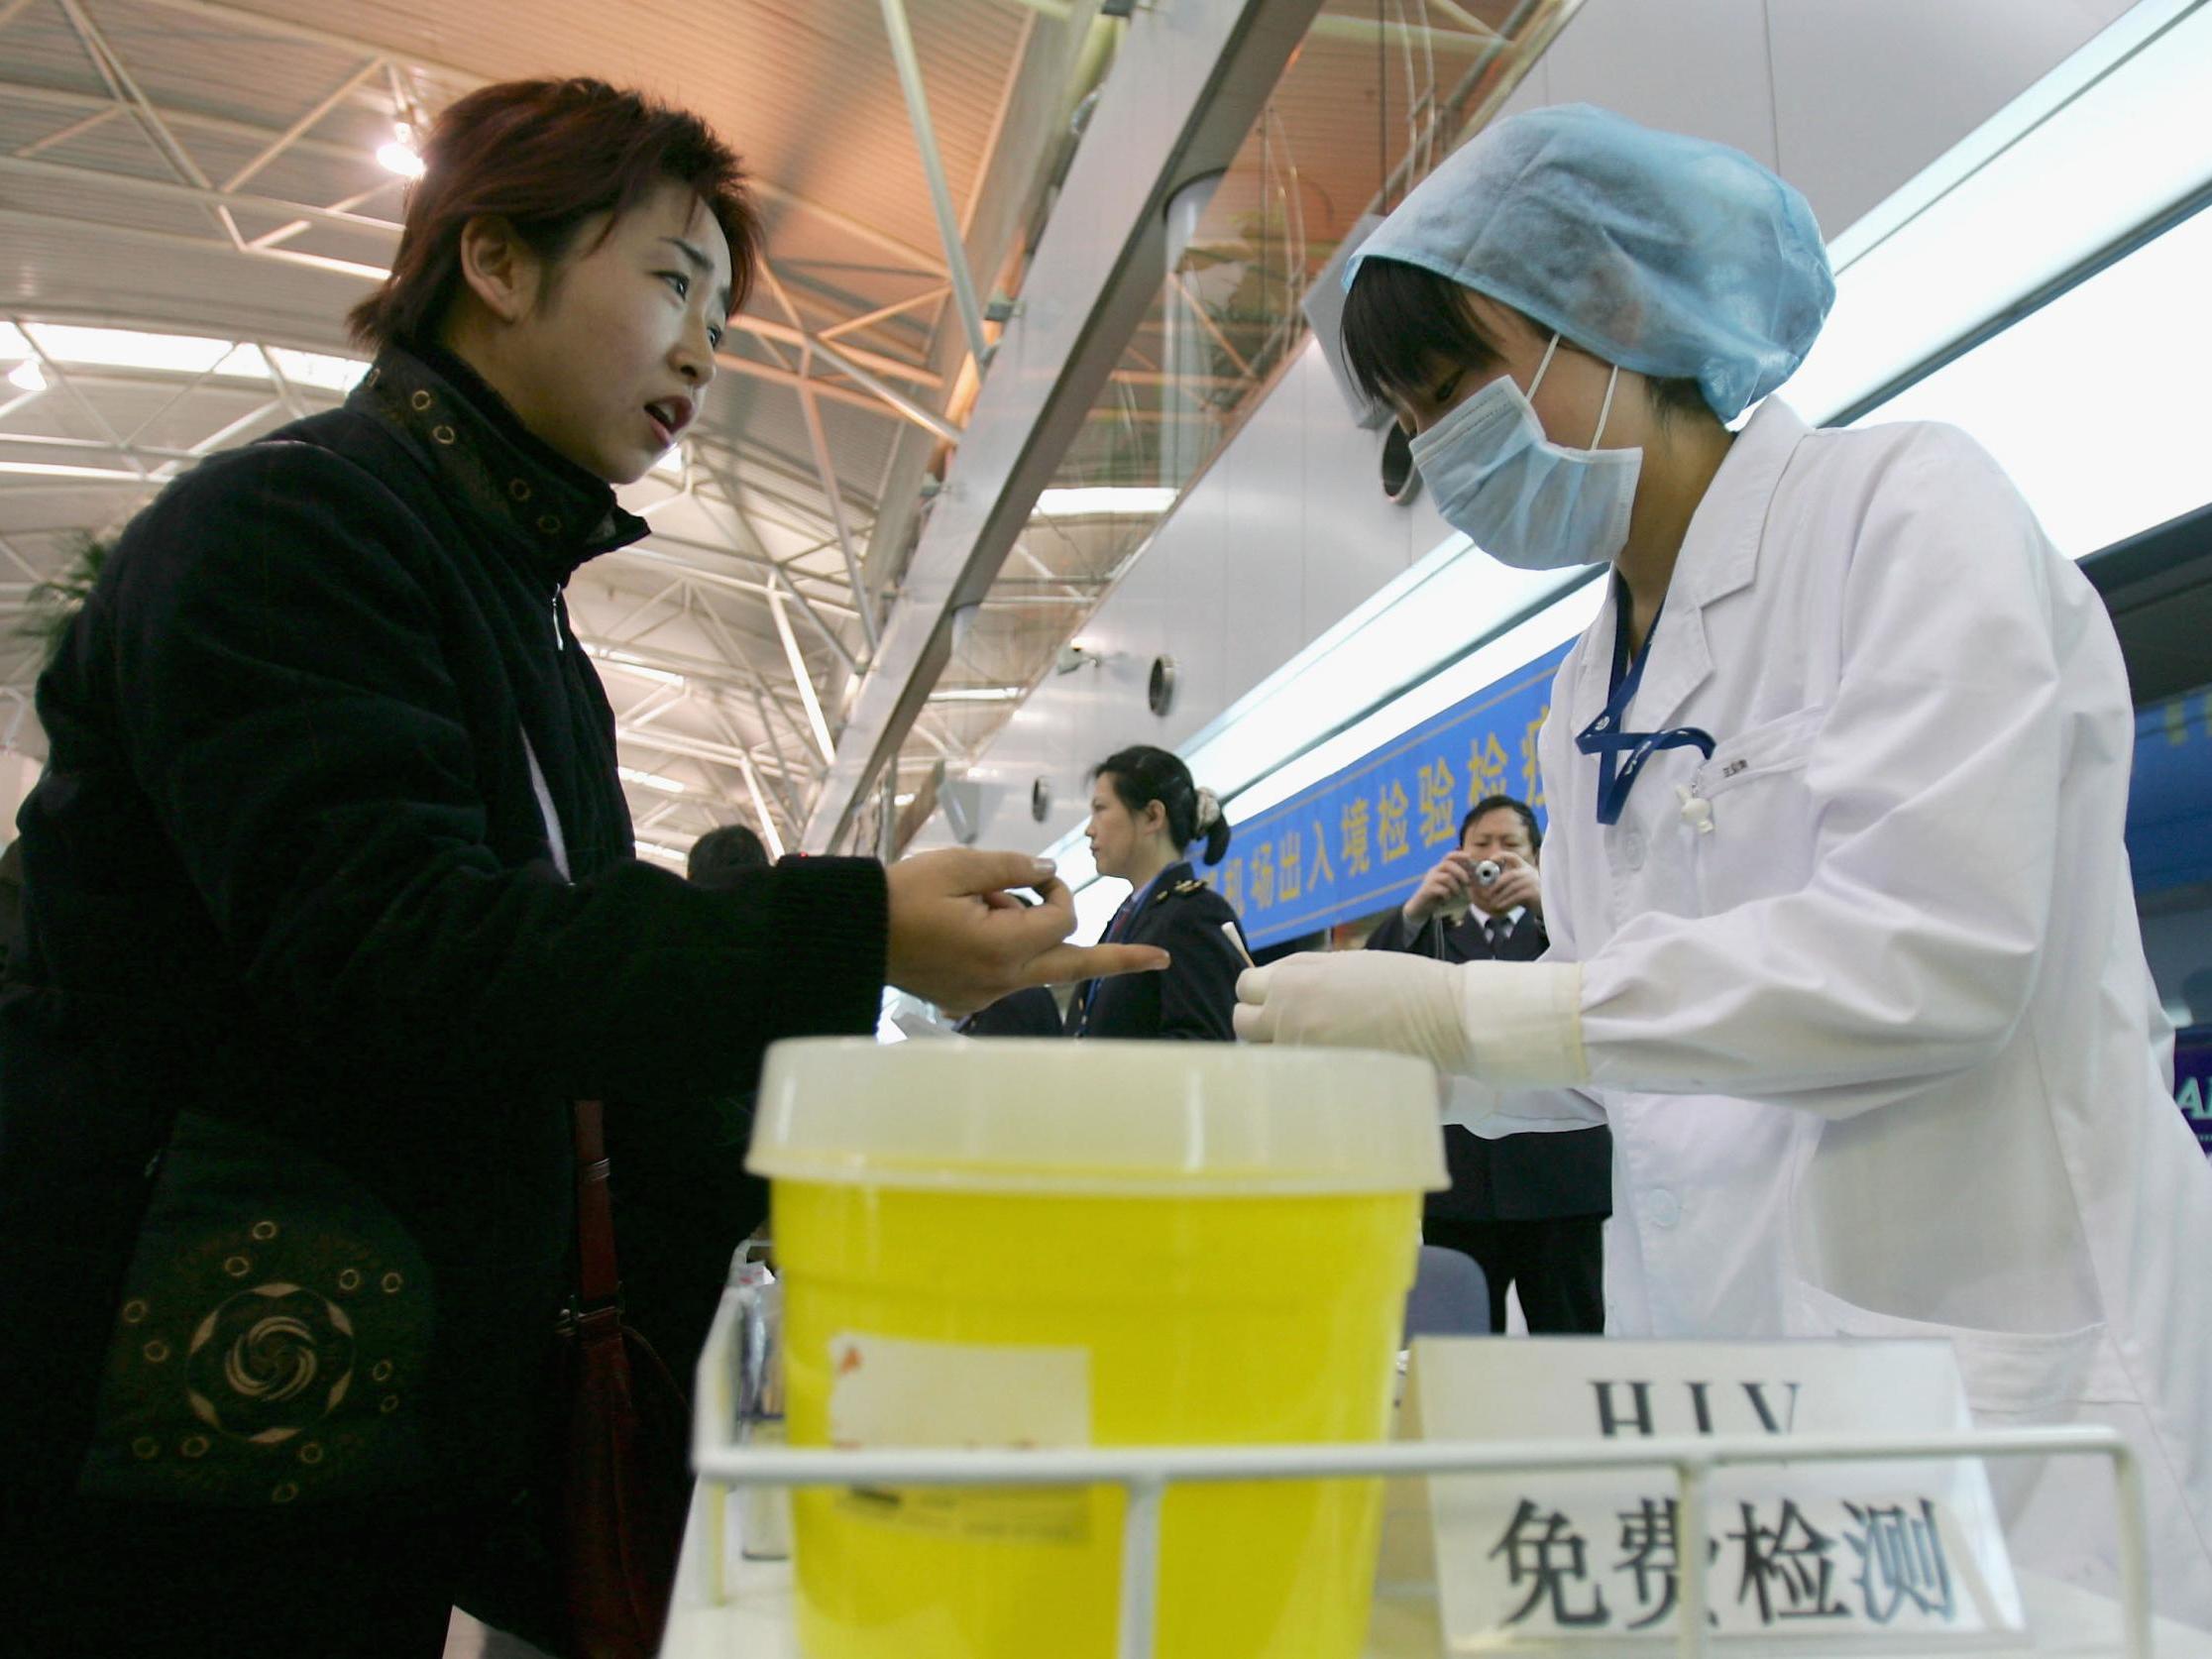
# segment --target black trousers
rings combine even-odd
[[[1603,1258],[1603,1217],[1597,1215],[1520,1221],[1477,1221],[1443,1217],[1424,1218],[1424,1243],[1463,1252],[1482,1266],[1488,1281],[1493,1332],[1504,1332],[1505,1302],[1507,1287],[1515,1287],[1531,1335],[1602,1335],[1604,1330]]]
[[[15,1539],[0,1564],[0,1652],[16,1659],[441,1659],[459,1568],[484,1541],[486,1516],[425,1514],[419,1505],[395,1503],[376,1513],[327,1518],[304,1511],[75,1504],[38,1524],[36,1536]]]

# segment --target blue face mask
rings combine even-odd
[[[1445,520],[1489,554],[1518,569],[1547,569],[1611,561],[1624,546],[1642,456],[1641,449],[1599,449],[1620,371],[1614,367],[1591,449],[1577,450],[1550,443],[1530,402],[1561,341],[1556,332],[1526,395],[1507,374],[1482,387],[1436,425],[1410,442],[1411,456]]]

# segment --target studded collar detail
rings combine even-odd
[[[441,350],[387,347],[349,396],[346,406],[380,421],[472,513],[528,547],[550,580],[561,585],[587,560],[643,538],[650,527],[616,502],[612,489],[532,435],[498,394],[457,358]]]

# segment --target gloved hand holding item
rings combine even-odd
[[[1581,965],[1576,963],[1480,961],[1454,965],[1394,951],[1304,952],[1239,976],[1234,1026],[1241,1041],[1383,1050],[1422,1057],[1444,1072],[1475,1076],[1501,1086],[1538,1086],[1580,1083],[1589,1077],[1581,1037]]]

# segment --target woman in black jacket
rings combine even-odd
[[[1202,839],[1206,864],[1217,864],[1226,853],[1232,831],[1212,791],[1196,788],[1185,762],[1167,750],[1135,744],[1108,756],[1094,774],[1090,821],[1085,829],[1098,874],[1128,880],[1133,890],[1102,936],[1104,941],[1154,944],[1169,952],[1172,964],[1165,972],[1137,979],[1099,979],[1077,986],[1067,1018],[1067,1032],[1076,1037],[1231,1041],[1236,979],[1248,962],[1233,910],[1219,894],[1195,877],[1185,851]]]
[[[52,760],[21,815],[26,938],[0,1005],[0,1422],[9,1425],[0,1506],[0,1598],[13,1652],[434,1656],[480,1538],[526,1501],[553,1321],[571,1279],[572,1100],[605,1097],[615,1165],[676,1181],[724,1179],[743,1148],[714,1104],[744,1091],[772,1039],[872,1030],[885,978],[959,1010],[1024,984],[1159,963],[1156,951],[1073,951],[1068,894],[1030,858],[984,853],[788,862],[709,892],[633,858],[608,702],[568,623],[562,590],[581,563],[646,533],[613,499],[696,416],[722,330],[749,282],[758,231],[733,155],[697,119],[589,80],[495,85],[454,104],[431,139],[391,276],[353,316],[378,359],[343,407],[207,462],[171,485],[129,528],[38,690]],[[1025,910],[995,890],[1037,884],[1047,903]]]

